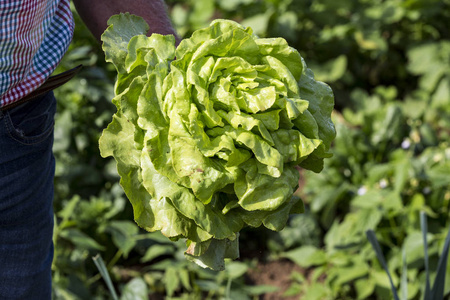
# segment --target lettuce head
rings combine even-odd
[[[224,258],[238,258],[238,232],[245,226],[258,227],[262,225],[272,230],[282,230],[290,214],[303,212],[303,205],[300,199],[293,196],[299,181],[298,167],[318,172],[323,168],[323,159],[332,156],[329,152],[330,145],[335,136],[335,129],[330,117],[334,104],[333,94],[329,86],[316,80],[297,50],[291,48],[283,38],[259,38],[250,30],[231,20],[216,20],[208,27],[196,31],[176,47],[174,36],[153,34],[147,38],[148,25],[141,18],[128,14],[112,16],[102,38],[106,59],[114,65],[118,73],[113,102],[117,109],[109,126],[104,130],[99,142],[102,157],[115,157],[123,189],[132,204],[137,224],[148,231],[160,231],[171,240],[186,238],[187,244],[186,257],[202,266],[220,270],[224,268]]]

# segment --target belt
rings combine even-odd
[[[79,65],[79,66],[59,74],[49,77],[42,85],[32,92],[24,97],[14,102],[3,107],[0,107],[0,111],[4,111],[12,108],[16,106],[29,101],[37,98],[49,92],[66,83],[74,77],[81,69],[83,65]]]

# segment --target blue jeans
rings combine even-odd
[[[27,299],[46,300],[51,298],[51,267],[53,256],[52,234],[53,230],[53,197],[54,159],[52,152],[54,116],[56,108],[56,102],[52,92],[43,96],[5,111],[0,111],[0,299]]]

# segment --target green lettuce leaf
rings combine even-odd
[[[331,117],[334,101],[331,89],[326,85],[316,81],[298,52],[280,38],[262,39],[253,34],[251,29],[229,20],[216,20],[208,27],[196,31],[176,47],[174,36],[154,34],[147,38],[148,25],[140,18],[127,14],[121,14],[110,19],[108,28],[102,37],[106,59],[116,67],[118,73],[113,102],[118,109],[110,125],[105,129],[99,142],[102,156],[115,158],[123,189],[132,204],[137,224],[148,231],[158,230],[171,239],[185,238],[187,242],[186,258],[204,267],[223,270],[225,258],[235,259],[239,256],[238,243],[239,232],[244,226],[263,227],[273,230],[283,230],[290,214],[303,212],[302,200],[292,196],[298,187],[299,175],[296,166],[320,172],[324,159],[330,156],[329,149],[336,132]]]

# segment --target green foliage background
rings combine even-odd
[[[246,273],[262,261],[286,259],[307,270],[306,274],[292,273],[292,283],[285,295],[297,295],[301,299],[390,299],[389,281],[364,234],[367,229],[375,230],[397,285],[402,265],[402,248],[406,253],[408,272],[408,299],[420,299],[425,286],[422,242],[418,213],[425,210],[429,219],[428,239],[431,270],[435,268],[450,221],[450,30],[450,0],[340,0],[231,0],[223,1],[203,0],[167,1],[174,26],[182,38],[218,17],[232,19],[252,28],[260,37],[283,37],[300,52],[318,79],[330,84],[336,96],[335,122],[338,135],[333,147],[334,157],[328,160],[322,174],[302,172],[304,188],[299,191],[307,209],[305,214],[293,216],[285,229],[279,233],[256,229],[243,231],[241,241],[242,260],[228,263],[226,271],[218,273],[202,269],[184,261],[182,242],[172,243],[157,233],[144,233],[133,222],[132,210],[119,185],[114,162],[100,157],[97,139],[115,111],[111,103],[115,73],[112,66],[105,63],[100,44],[90,35],[78,18],[74,40],[57,73],[82,63],[84,68],[80,75],[56,91],[59,105],[56,119],[54,152],[57,160],[55,184],[55,257],[53,267],[54,299],[109,299],[110,295],[91,258],[99,253],[106,262],[116,288],[123,299],[179,299],[255,299],[277,289],[270,286],[256,286],[248,283]],[[450,294],[450,274],[447,274],[446,294]]]

